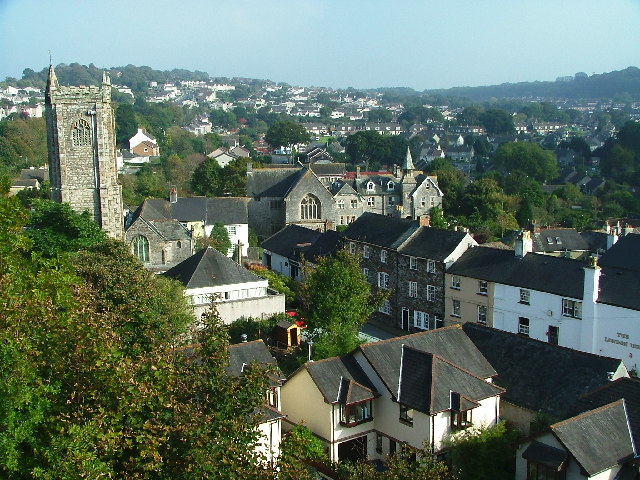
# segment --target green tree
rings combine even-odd
[[[82,248],[86,248],[104,241],[106,236],[99,226],[93,219],[88,211],[78,214],[66,203],[59,203],[43,199],[35,199],[32,203],[32,212],[26,233],[33,242],[33,249],[47,257],[51,257],[64,252],[74,252]]]
[[[393,118],[392,112],[385,108],[372,108],[367,114],[367,120],[370,122],[391,122]]]
[[[473,478],[479,480],[510,480],[514,478],[515,472],[515,454],[518,436],[517,431],[507,429],[506,424],[503,422],[493,426],[469,430],[461,433],[452,438],[448,443],[453,470],[458,478]]]
[[[300,287],[301,298],[308,327],[314,342],[314,355],[316,359],[349,353],[359,344],[358,332],[371,313],[378,309],[387,295],[387,291],[372,292],[371,287],[362,274],[358,258],[341,249],[334,257],[325,257],[318,260],[317,265],[305,273],[305,278]]]
[[[231,250],[232,244],[227,230],[222,222],[215,222],[212,228],[211,232],[209,236],[209,246],[217,250],[227,256],[230,250]]]
[[[441,207],[437,206],[433,206],[429,212],[430,218],[430,225],[435,228],[448,229],[448,224],[445,218]]]
[[[370,130],[368,131],[360,131],[347,137],[345,148],[347,154],[352,164],[356,165],[360,163],[365,163],[365,170],[378,170],[383,164],[388,162],[391,156],[391,148],[388,137],[383,136],[375,131]],[[405,148],[404,154],[407,153]]]
[[[221,191],[222,175],[222,169],[216,160],[208,157],[193,173],[191,181],[191,187],[194,194],[213,197],[219,195]]]
[[[269,287],[280,293],[285,295],[285,301],[287,305],[293,304],[297,297],[297,282],[291,278],[269,269],[261,265],[252,264],[247,268],[257,275],[268,280]]]
[[[275,122],[267,131],[264,138],[267,143],[273,148],[277,148],[282,146],[287,147],[298,144],[310,142],[310,136],[302,124],[289,120]]]
[[[116,142],[120,148],[129,148],[129,139],[135,135],[137,131],[137,121],[135,112],[132,105],[125,103],[118,106],[115,111],[116,135]]]
[[[542,149],[538,144],[527,142],[511,142],[501,145],[497,150],[494,159],[496,167],[508,172],[513,172],[518,170],[541,182],[545,182],[554,179],[558,176],[559,172],[557,161],[553,153]]]
[[[278,477],[279,480],[314,480],[316,477],[307,466],[306,462],[315,462],[324,463],[328,462],[328,458],[325,452],[323,443],[304,425],[296,425],[284,438],[281,445],[281,452],[278,464],[280,471]]]
[[[500,109],[489,109],[482,113],[479,117],[481,125],[486,129],[487,133],[491,135],[502,134],[511,134],[515,133],[515,127],[511,115],[505,111]]]

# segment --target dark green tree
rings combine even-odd
[[[494,159],[496,167],[507,172],[513,172],[518,170],[541,182],[545,182],[557,178],[559,171],[557,161],[553,153],[542,149],[538,144],[526,142],[512,142],[501,145],[497,150]]]
[[[343,250],[337,253],[335,257],[325,257],[318,260],[316,266],[309,268],[305,273],[305,278],[300,287],[300,292],[304,313],[314,344],[314,358],[319,359],[348,353],[359,344],[358,333],[359,329],[373,311],[378,309],[387,295],[387,291],[372,292],[371,287],[362,274],[358,258]]]
[[[116,135],[116,142],[120,148],[129,148],[129,139],[135,135],[137,131],[137,125],[138,125],[135,112],[133,106],[127,103],[123,103],[118,106],[115,111]]]
[[[216,160],[208,157],[193,173],[191,181],[191,186],[192,190],[195,195],[209,196],[212,197],[220,195],[221,191],[222,177],[222,169]]]
[[[215,222],[209,236],[209,245],[225,255],[228,255],[229,251],[231,250],[232,244],[227,230],[222,222]]]
[[[391,157],[391,146],[388,138],[374,131],[360,131],[346,138],[345,150],[353,166],[365,162],[365,170],[378,170],[381,166],[389,161]]]
[[[265,135],[265,141],[273,148],[277,148],[282,146],[287,147],[298,144],[310,142],[310,136],[302,124],[289,120],[275,122],[267,131]]]
[[[491,135],[502,134],[511,134],[515,133],[515,128],[512,116],[504,110],[498,109],[488,109],[480,115],[479,119],[482,126],[486,129],[487,133]]]

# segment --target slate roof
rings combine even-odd
[[[264,343],[262,339],[253,341],[229,345],[228,349],[229,355],[229,365],[226,369],[227,373],[236,377],[241,376],[244,366],[255,363],[265,367],[271,367],[280,377],[282,376],[280,372],[276,361]]]
[[[310,165],[311,170],[318,176],[342,176],[346,172],[346,168],[344,163],[314,163]]]
[[[304,367],[307,371],[323,396],[326,402],[331,404],[343,402],[348,398],[353,401],[364,400],[375,397],[379,395],[375,388],[355,359],[350,354],[318,361],[305,363]]]
[[[608,267],[620,269],[640,271],[640,255],[637,254],[640,252],[640,235],[630,234],[619,238],[615,244],[600,257],[598,264],[602,267]]]
[[[586,251],[590,248],[587,243],[577,230],[569,228],[561,228],[557,229],[544,229],[539,232],[534,233],[532,237],[534,252],[542,252],[547,253],[563,251]]]
[[[635,270],[636,259],[639,254],[635,253],[635,257],[628,257],[628,263],[632,268],[628,269],[618,268],[603,268],[601,272],[600,281],[600,290],[598,298],[598,303],[607,304],[635,310],[640,310],[640,296],[638,293],[640,290],[640,270]]]
[[[591,476],[624,462],[635,456],[635,449],[630,433],[624,400],[623,399],[550,426],[551,430],[558,439],[567,449],[583,469]]]
[[[450,395],[452,391],[461,394],[461,410],[467,410],[478,406],[480,400],[500,394],[504,391],[501,387],[493,385],[434,354],[418,350],[402,345],[401,355],[402,355],[399,379],[398,402],[416,410],[430,415],[450,409],[451,405]]]
[[[559,419],[563,419],[572,414],[571,408],[580,396],[596,388],[609,384],[609,374],[616,371],[622,362],[621,360],[592,354],[554,345],[527,337],[470,322],[466,322],[461,328],[497,372],[494,383],[506,389],[503,399],[513,404],[535,411],[545,412]]]
[[[390,217],[369,212],[365,212],[353,222],[342,232],[341,236],[348,240],[353,240],[384,247],[393,248],[399,247],[402,243],[408,239],[410,235],[418,229],[418,223],[412,220]]]
[[[372,343],[361,345],[359,349],[384,383],[391,395],[395,398],[398,392],[399,376],[403,345],[419,351],[434,354],[474,375],[483,379],[495,376],[497,372],[475,346],[464,332],[461,327],[455,326],[427,331]]]
[[[576,260],[530,253],[521,258],[517,258],[513,250],[498,249],[481,246],[469,249],[449,268],[448,273],[467,277],[555,294],[566,297],[581,299],[583,295],[584,275],[583,267],[587,264]]]
[[[420,227],[417,231],[398,251],[402,254],[442,261],[446,258],[458,247],[467,234],[463,232],[452,231],[429,227]]]
[[[222,285],[230,285],[242,283],[264,282],[264,279],[254,274],[213,248],[209,247],[200,251],[173,267],[163,274],[164,276],[178,280],[188,289],[212,287]]]
[[[533,462],[541,464],[551,468],[557,471],[564,465],[568,458],[568,453],[564,450],[556,448],[534,440],[531,443],[522,454],[522,457]]]
[[[165,199],[147,199],[134,214],[134,219],[141,215],[146,219],[152,221],[173,219],[183,222],[204,222],[207,226],[219,222],[226,225],[233,224],[248,224],[248,197],[179,197],[174,204]]]
[[[285,168],[268,168],[254,169],[247,177],[247,195],[253,197],[284,197],[298,179],[300,175],[304,170],[297,166],[288,166]]]
[[[607,250],[607,240],[608,234],[604,232],[596,231],[584,231],[580,233],[581,236],[587,244],[590,251],[595,253],[601,251]]]
[[[635,444],[640,446],[640,379],[625,377],[612,381],[580,397],[574,406],[574,414],[576,414],[600,407],[621,399],[625,399],[628,416],[632,434]]]
[[[324,256],[332,254],[336,250],[338,242],[338,233],[332,230],[321,232],[296,225],[289,225],[284,228],[261,243],[261,247],[286,258],[300,259],[303,255],[305,259],[312,260],[319,256]]]

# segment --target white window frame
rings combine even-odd
[[[427,269],[426,269],[428,273],[435,273],[436,271],[436,264],[435,260],[432,260],[428,259],[427,262]]]
[[[371,248],[370,246],[365,245],[363,248],[363,258],[370,258]]]
[[[390,300],[385,299],[379,309],[379,313],[380,312],[387,315],[391,315],[391,305],[389,301]]]
[[[341,199],[337,201],[337,208],[339,209],[343,209],[345,208],[345,204],[343,199]]]
[[[408,281],[408,296],[412,298],[417,298],[418,294],[418,286],[417,282],[413,281]]]
[[[530,290],[521,288],[520,291],[520,298],[519,303],[526,305],[530,305]]]
[[[409,259],[409,268],[412,270],[417,270],[417,257],[410,256]]]
[[[368,197],[367,202],[368,207],[375,207],[375,197]]]
[[[420,311],[414,310],[414,328],[425,330],[429,330],[429,320],[430,318],[428,313]]]
[[[460,290],[460,277],[456,275],[453,275],[451,278],[451,288],[458,290]]]
[[[349,245],[350,254],[355,255],[356,251],[356,246],[354,242],[350,242]]]
[[[374,182],[370,181],[369,181],[366,186],[366,190],[369,192],[371,192],[375,190],[375,186]]]
[[[486,325],[487,321],[487,306],[483,305],[478,305],[477,310],[477,323],[481,324]]]
[[[364,277],[368,280],[369,276],[369,269],[367,268],[362,268],[362,273]]]
[[[427,301],[432,302],[434,302],[436,298],[436,286],[432,285],[427,285],[426,289],[426,293]]]
[[[389,274],[385,272],[378,272],[378,287],[384,289],[388,289],[389,287]]]
[[[488,282],[483,280],[479,280],[478,283],[478,294],[483,295],[487,295],[488,293]]]
[[[350,202],[350,207],[353,209],[357,208],[357,199],[351,199]]]
[[[460,314],[461,307],[460,300],[457,300],[453,299],[452,302],[452,316],[460,318],[458,317],[462,316]]]
[[[518,334],[529,336],[530,334],[530,319],[525,317],[519,317],[518,320]],[[525,321],[526,319],[526,323],[525,325]]]
[[[562,298],[562,316],[567,317],[581,319],[582,317],[582,302],[577,300],[573,300],[568,298]]]
[[[383,248],[380,252],[380,259],[381,263],[387,263],[387,251],[384,249]]]

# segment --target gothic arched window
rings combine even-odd
[[[147,238],[141,235],[138,235],[133,239],[132,244],[132,252],[138,259],[144,263],[149,263],[149,242]]]
[[[91,146],[91,128],[88,121],[84,119],[79,119],[74,122],[72,129],[72,142],[73,146]]]
[[[302,220],[311,219],[321,219],[321,206],[318,198],[311,194],[307,194],[302,200],[300,206],[300,216]]]

